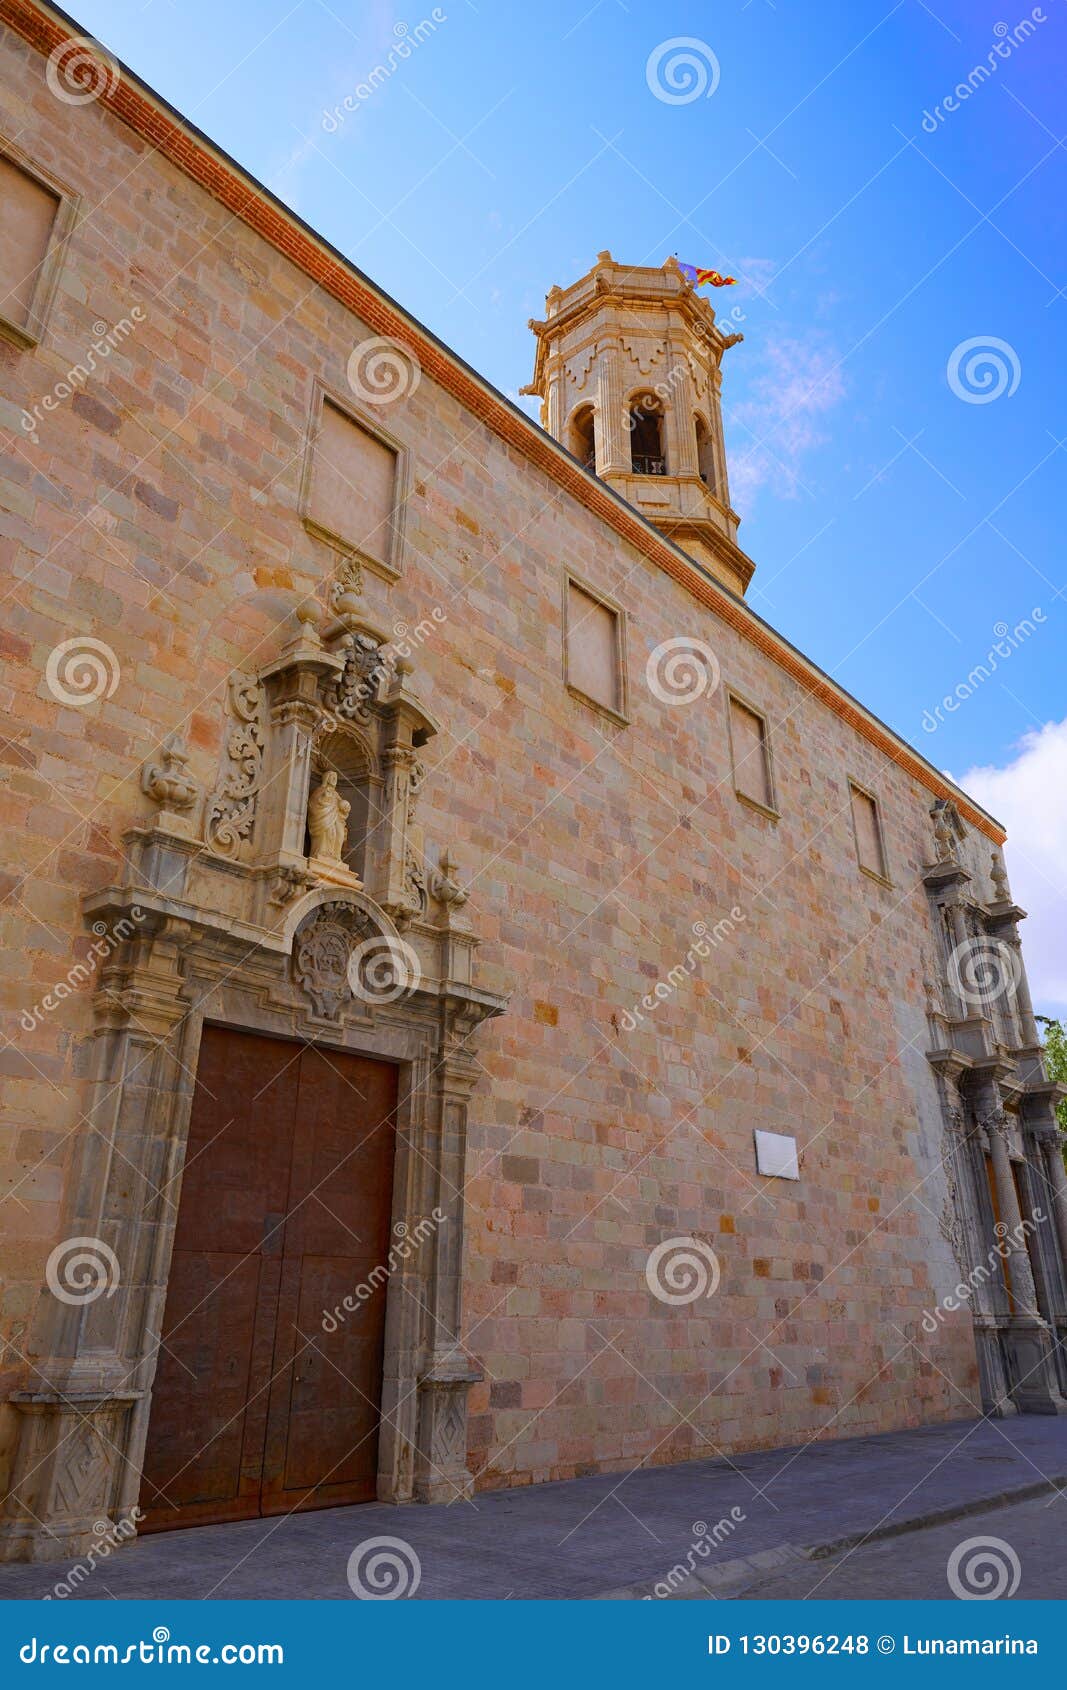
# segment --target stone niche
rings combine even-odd
[[[112,1524],[135,1517],[201,1033],[205,1021],[328,1044],[395,1063],[400,1071],[393,1223],[413,1231],[436,1211],[431,1243],[389,1278],[378,1487],[383,1501],[449,1501],[469,1495],[465,1401],[479,1371],[463,1349],[461,1295],[467,1109],[477,1074],[471,1043],[481,1021],[502,1013],[506,1001],[477,987],[467,894],[450,848],[428,865],[418,813],[426,750],[439,726],[411,688],[411,665],[393,656],[350,592],[334,594],[335,615],[324,628],[316,606],[300,606],[294,633],[272,662],[229,681],[221,768],[207,793],[190,774],[183,744],[173,737],[146,761],[141,783],[155,813],[126,836],[126,879],[85,899],[86,922],[105,925],[117,942],[100,972],[83,1107],[91,1127],[78,1136],[61,1236],[99,1242],[120,1266],[113,1293],[78,1306],[43,1292],[31,1351],[39,1358],[31,1387],[15,1396],[18,1436],[10,1495],[0,1521],[0,1560],[59,1560],[83,1554]]]

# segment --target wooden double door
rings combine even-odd
[[[395,1140],[397,1072],[390,1064],[207,1025],[203,1034],[145,1456],[141,1503],[146,1531],[371,1500],[375,1496]],[[324,1315],[340,1309],[335,1330],[324,1330]]]

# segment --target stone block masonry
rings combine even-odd
[[[408,475],[397,579],[362,570],[359,616],[409,653],[420,701],[439,729],[419,750],[420,871],[426,880],[450,851],[477,938],[476,986],[508,1007],[478,1032],[462,1179],[461,1346],[471,1363],[465,1459],[480,1488],[516,1485],[973,1416],[983,1398],[970,1311],[921,1324],[962,1277],[940,1073],[919,1057],[935,1043],[925,985],[941,940],[930,910],[931,802],[954,798],[962,826],[954,857],[983,907],[998,903],[991,858],[1000,830],[642,522],[384,302],[362,313],[336,295],[373,296],[336,258],[314,275],[315,241],[124,78],[112,100],[69,105],[52,95],[43,71],[58,23],[43,7],[6,3],[0,49],[0,133],[79,198],[44,336],[31,348],[0,340],[5,444],[0,489],[0,560],[9,590],[4,622],[5,1046],[0,1056],[0,1493],[8,1491],[27,1397],[42,1389],[48,1259],[78,1212],[77,1145],[104,1125],[90,1110],[88,1080],[109,966],[57,993],[95,937],[81,901],[130,875],[128,832],[150,818],[140,770],[180,733],[195,789],[214,793],[228,752],[230,677],[264,669],[294,637],[297,604],[334,609],[338,554],[302,520],[302,480],[317,383],[344,398],[352,350],[394,332],[421,372],[409,393],[362,409],[407,455]],[[612,719],[564,686],[563,583],[569,569],[624,612],[625,721]],[[738,800],[730,761],[728,687],[764,714],[773,755],[776,816]],[[678,637],[710,647],[721,679],[689,703],[661,698],[648,682],[653,654]],[[717,1286],[690,1300],[658,1294],[645,1271],[652,1251],[675,1239],[716,1262]],[[128,317],[143,314],[75,395],[41,415],[32,440],[20,426],[104,324]],[[66,641],[99,642],[114,659],[92,701],[56,694],[47,665]],[[850,782],[877,798],[887,872],[881,879],[859,867]],[[797,1139],[798,1181],[756,1174],[755,1128]],[[239,929],[239,877],[218,881],[219,915]],[[146,1199],[134,1176],[109,1188],[131,1208]],[[55,1005],[26,1031],[19,1018],[51,993]],[[629,1009],[651,995],[653,1006],[630,1031]],[[728,917],[720,942],[693,947]]]

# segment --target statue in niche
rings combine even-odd
[[[308,807],[308,824],[312,857],[327,862],[343,864],[347,833],[347,820],[351,806],[337,791],[337,774],[335,770],[328,770],[323,774],[320,784],[310,797]]]

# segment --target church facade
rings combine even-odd
[[[997,823],[750,610],[724,449],[720,393],[737,340],[674,266],[628,268],[605,253],[533,323],[539,428],[123,68],[83,45],[72,69],[70,22],[35,0],[0,0],[0,348],[5,446],[0,496],[5,622],[3,1191],[0,1218],[0,1559],[65,1559],[129,1520],[145,1531],[371,1499],[448,1503],[479,1487],[516,1485],[971,1416],[1064,1411],[1067,1201],[1054,1086],[1043,1066]]]

